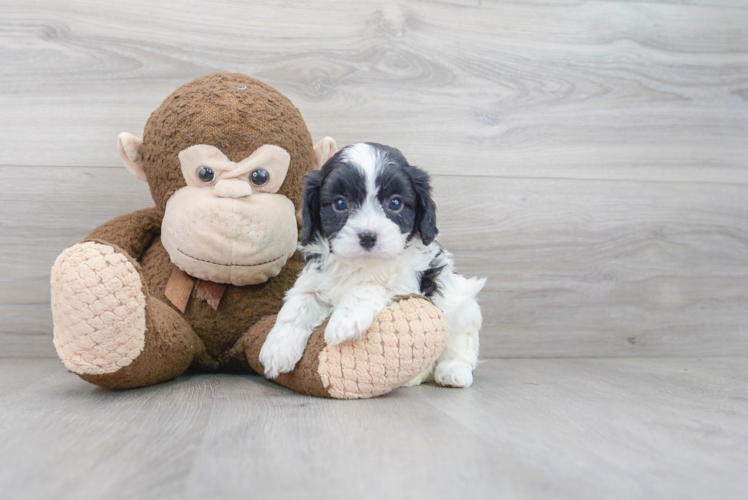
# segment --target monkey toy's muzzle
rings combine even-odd
[[[240,197],[222,197],[215,194],[213,188],[185,187],[178,190],[167,202],[162,227],[161,242],[175,265],[195,278],[240,286],[262,283],[279,274],[286,262],[295,253],[298,233],[294,205],[287,197],[276,194],[258,193]]]

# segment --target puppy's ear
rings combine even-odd
[[[302,205],[302,219],[301,244],[306,245],[315,240],[317,235],[321,230],[321,221],[320,217],[321,203],[321,188],[326,175],[324,171],[316,170],[306,174],[303,178],[306,184]]]
[[[438,232],[436,225],[436,206],[431,196],[431,188],[429,175],[418,167],[410,166],[406,169],[411,179],[412,185],[416,195],[416,215],[414,229],[412,235],[418,234],[425,245],[428,245],[433,242]]]

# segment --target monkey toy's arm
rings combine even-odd
[[[134,260],[139,262],[145,250],[150,246],[154,237],[160,234],[161,222],[164,215],[157,207],[141,210],[125,215],[116,218],[103,224],[95,229],[83,241],[93,241],[111,246],[123,252]]]

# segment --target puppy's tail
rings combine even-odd
[[[487,278],[480,278],[474,277],[469,279],[465,279],[461,284],[461,288],[460,293],[465,296],[475,298],[477,295],[483,288],[486,282]]]

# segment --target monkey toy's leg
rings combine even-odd
[[[447,338],[446,322],[442,313],[430,300],[419,296],[400,297],[376,316],[369,330],[362,338],[336,345],[326,345],[324,339],[326,322],[314,329],[301,359],[291,372],[279,375],[274,381],[297,392],[320,397],[340,399],[356,399],[376,397],[402,386],[430,366],[442,352]],[[261,374],[265,371],[259,360],[260,350],[275,321],[276,315],[265,317],[250,329],[241,339],[248,360],[252,368]]]
[[[156,212],[141,211],[114,220],[97,229],[83,242],[68,248],[57,259],[52,270],[52,304],[54,327],[54,344],[61,359],[67,368],[85,380],[103,387],[121,389],[145,386],[175,378],[186,370],[195,356],[205,350],[202,342],[178,313],[162,302],[149,296],[147,286],[142,280],[137,261],[157,230],[160,218]]]

